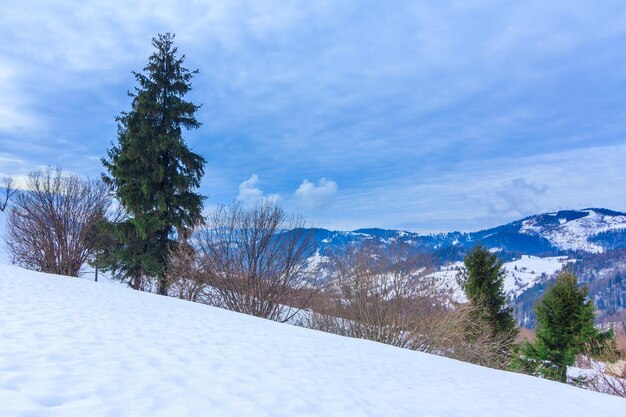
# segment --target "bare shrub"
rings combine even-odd
[[[308,320],[308,327],[346,336],[366,339],[410,349],[447,356],[482,365],[503,368],[508,365],[507,348],[510,338],[493,338],[489,324],[476,319],[477,315],[474,307],[468,304],[452,304],[445,290],[426,274],[432,270],[430,260],[424,256],[410,254],[407,246],[395,245],[386,248],[368,244],[352,248],[346,253],[334,257],[331,262],[333,271],[331,278],[313,300],[313,308]]]
[[[491,323],[481,314],[485,307],[469,304],[456,304],[451,312],[451,319],[450,338],[444,341],[443,346],[446,350],[446,356],[483,366],[499,369],[509,369],[512,355],[512,345],[517,333],[517,329],[513,328],[507,331],[501,331],[494,335]]]
[[[626,398],[626,374],[620,377],[616,377],[603,371],[604,370],[599,365],[592,377],[586,381],[586,388],[594,391],[617,396],[619,397]]]
[[[516,337],[515,342],[517,344],[524,342],[527,342],[533,344],[537,341],[536,340],[535,332],[533,329],[529,329],[521,327]]]
[[[431,298],[434,294],[433,287],[420,279],[429,263],[427,258],[409,255],[405,247],[397,245],[387,248],[365,244],[350,249],[346,252],[332,257],[331,266],[333,272],[323,289],[323,294],[317,297],[313,312],[310,317],[309,327],[347,336],[372,340],[401,347],[413,347],[421,342],[416,340],[416,334],[411,332],[416,324],[415,318],[419,311],[432,309]]]
[[[272,202],[265,201],[252,208],[244,208],[235,203],[218,207],[188,239],[188,245],[182,245],[171,252],[168,273],[175,289],[180,297],[204,302],[231,310],[283,322],[289,320],[307,303],[313,292],[317,275],[315,268],[307,262],[314,250],[310,232],[304,229],[304,221],[297,217],[288,216],[283,209]]]
[[[619,323],[620,325],[615,327],[615,331],[616,335],[615,339],[616,349],[622,356],[622,357],[626,358],[626,323]]]
[[[185,242],[171,249],[168,255],[167,279],[170,284],[169,289],[170,295],[193,302],[199,302],[210,303],[210,297],[211,289],[209,286],[209,280],[199,263],[199,259],[196,250]]]
[[[63,175],[60,168],[55,169],[49,168],[31,173],[28,179],[26,189],[16,195],[9,214],[6,242],[14,262],[26,268],[44,272],[73,276],[78,276],[80,270],[94,249],[95,240],[88,237],[99,222],[103,220],[111,203],[106,187],[100,182],[87,180],[71,175]]]
[[[597,347],[586,346],[585,352],[577,358],[577,365],[583,369],[582,375],[573,381],[575,384],[594,391],[626,398],[626,363],[625,356],[626,352],[620,350],[617,345],[611,343],[604,346],[599,353]]]
[[[594,377],[589,380],[588,383],[592,388],[595,391],[601,392],[621,397],[626,398],[626,361],[622,359],[612,363],[606,363],[601,365],[596,362],[594,364]]]

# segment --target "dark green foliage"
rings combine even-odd
[[[527,341],[523,341],[515,347],[515,351],[512,357],[510,366],[511,370],[535,376],[545,376],[557,373],[558,371],[558,366],[545,359],[541,359],[536,347],[536,346]]]
[[[205,159],[189,149],[182,137],[182,129],[197,129],[200,125],[194,115],[199,107],[183,98],[191,90],[191,79],[196,72],[183,68],[184,56],[177,58],[177,49],[173,45],[173,35],[165,34],[153,39],[152,43],[156,50],[150,57],[143,73],[133,73],[139,85],[130,95],[133,99],[131,111],[122,113],[118,118],[118,143],[108,150],[108,158],[102,161],[109,174],[102,177],[112,188],[127,214],[127,218],[116,225],[114,233],[117,243],[111,259],[110,269],[116,270],[123,279],[130,281],[133,286],[133,280],[140,280],[142,276],[157,277],[158,292],[165,295],[168,287],[164,277],[168,250],[175,244],[176,234],[193,225],[201,216],[203,197],[192,191],[199,186],[204,172]]]
[[[536,334],[537,342],[532,353],[541,363],[546,364],[539,369],[539,373],[548,378],[565,382],[567,366],[573,365],[577,354],[585,351],[600,352],[605,344],[613,339],[613,331],[601,332],[594,326],[594,318],[595,306],[591,301],[587,301],[588,289],[577,287],[577,278],[573,273],[563,272],[558,277],[555,284],[547,290],[542,298],[535,306],[537,323]]]
[[[493,337],[510,334],[512,342],[516,334],[516,324],[512,315],[512,309],[507,306],[507,299],[503,289],[503,283],[505,276],[505,272],[502,268],[502,262],[495,253],[490,253],[486,247],[479,244],[470,251],[464,258],[465,269],[459,274],[458,279],[460,285],[463,289],[470,303],[475,306],[481,315],[481,319],[490,324]]]

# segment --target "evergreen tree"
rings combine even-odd
[[[536,334],[536,344],[534,348],[534,354],[541,364],[539,373],[548,378],[565,382],[567,366],[573,365],[577,354],[583,351],[588,347],[600,347],[613,338],[613,331],[601,332],[594,326],[594,317],[595,307],[592,301],[586,301],[588,290],[577,286],[577,278],[572,272],[563,272],[557,278],[556,283],[547,290],[542,298],[535,306],[537,323]]]
[[[182,129],[196,129],[201,125],[194,116],[199,107],[183,98],[191,89],[191,79],[198,71],[190,71],[183,67],[185,56],[177,57],[177,48],[173,46],[174,35],[167,33],[151,40],[156,50],[149,58],[143,73],[133,72],[139,86],[129,95],[132,99],[131,110],[116,118],[118,125],[118,143],[108,150],[108,159],[103,158],[102,162],[108,174],[103,175],[104,180],[110,185],[127,214],[127,219],[117,224],[115,230],[117,246],[110,259],[111,268],[119,272],[122,279],[128,280],[132,286],[139,289],[142,276],[156,277],[159,294],[167,294],[165,271],[168,250],[176,243],[176,233],[194,224],[201,216],[203,197],[192,190],[199,187],[204,171],[205,159],[190,150],[182,136]]]
[[[512,308],[507,307],[507,299],[503,287],[505,272],[502,268],[502,262],[495,253],[490,253],[486,247],[480,244],[472,249],[464,258],[465,267],[458,276],[458,280],[470,303],[474,306],[481,316],[480,318],[490,325],[493,337],[504,335],[510,335],[512,341],[516,334],[516,324],[512,314]]]

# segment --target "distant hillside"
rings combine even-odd
[[[526,327],[534,326],[534,303],[552,282],[555,275],[563,265],[574,270],[580,278],[590,289],[590,294],[599,308],[599,321],[623,321],[626,317],[622,317],[626,304],[626,259],[626,213],[600,208],[591,208],[580,210],[567,210],[530,216],[501,226],[475,232],[454,232],[434,234],[422,234],[404,231],[371,228],[345,232],[320,229],[311,229],[317,247],[322,255],[341,252],[350,246],[367,242],[371,244],[385,246],[399,243],[406,244],[413,252],[428,254],[433,261],[434,266],[441,268],[437,276],[454,287],[455,263],[461,261],[465,253],[479,242],[496,252],[506,262],[508,267],[506,288],[512,299],[518,321]],[[547,258],[542,261],[528,256]],[[566,256],[570,261],[563,261]]]
[[[398,242],[407,243],[416,250],[427,251],[438,254],[442,261],[449,261],[459,259],[464,251],[480,242],[489,248],[498,250],[506,259],[520,254],[537,255],[556,255],[576,252],[597,253],[615,249],[626,249],[626,213],[605,209],[591,208],[580,210],[570,210],[534,215],[500,226],[475,232],[453,232],[434,234],[423,234],[404,231],[370,228],[344,232],[321,229],[312,229],[317,246],[322,252],[339,249],[343,246],[368,241],[383,245]]]
[[[590,297],[594,302],[598,310],[597,323],[621,323],[626,331],[626,249],[617,249],[598,253],[578,253],[572,263],[568,264],[567,268],[571,269],[579,278],[580,282],[588,287]],[[514,300],[516,319],[526,327],[533,327],[535,323],[533,305],[541,297],[548,286],[553,283],[554,277],[548,279],[540,280],[535,286],[519,293]]]

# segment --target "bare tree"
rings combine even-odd
[[[427,311],[435,309],[437,293],[435,285],[424,277],[430,266],[430,261],[427,257],[410,255],[406,246],[394,245],[387,248],[368,244],[351,248],[341,254],[332,257],[332,274],[324,289],[323,294],[317,297],[309,325],[314,328],[353,337],[363,338],[402,347],[428,350],[427,342],[421,339],[416,327],[426,323],[417,321],[415,317],[427,317]]]
[[[589,372],[585,377],[580,385],[585,388],[594,391],[626,398],[626,366],[623,360],[617,364],[609,364],[591,360]],[[613,371],[620,370],[620,374]]]
[[[441,353],[445,356],[487,367],[499,369],[508,369],[511,361],[511,342],[518,334],[515,328],[494,335],[489,321],[479,314],[484,309],[480,305],[468,304],[455,304],[448,312],[446,316],[445,333],[436,333],[440,338],[437,342],[442,349]]]
[[[81,268],[88,259],[97,241],[89,236],[96,224],[104,219],[111,202],[106,188],[101,182],[85,180],[73,175],[63,175],[61,168],[37,170],[29,175],[26,190],[16,195],[9,214],[6,242],[14,262],[26,268],[44,272],[73,276],[78,276]]]
[[[487,366],[504,368],[508,365],[507,346],[509,337],[493,338],[489,324],[476,319],[475,306],[453,303],[443,287],[428,275],[431,270],[431,263],[428,257],[421,255],[412,255],[407,246],[398,244],[387,247],[365,244],[350,249],[345,253],[334,256],[331,262],[333,271],[330,279],[321,292],[315,296],[311,313],[306,324],[308,327],[341,335],[366,339],[410,349],[433,353]]]
[[[171,295],[190,301],[210,304],[212,300],[212,289],[209,285],[210,280],[203,269],[199,261],[198,252],[191,245],[187,244],[188,235],[185,240],[180,242],[177,246],[171,248],[168,257],[167,277],[169,284],[169,291]]]
[[[574,384],[590,390],[626,398],[626,350],[623,345],[624,339],[620,340],[624,335],[619,333],[616,341],[605,343],[600,346],[593,346],[587,343],[583,353],[577,357],[576,366],[583,369],[582,375],[572,380]]]
[[[310,232],[304,229],[304,221],[300,218],[287,215],[284,210],[272,202],[265,201],[252,208],[243,208],[238,203],[217,207],[187,240],[188,244],[182,244],[172,252],[168,271],[178,296],[219,306],[231,310],[279,321],[288,321],[305,305],[313,292],[317,276],[315,267],[308,262],[314,251]]]
[[[9,202],[16,192],[17,191],[14,185],[13,179],[10,177],[5,177],[2,181],[3,196],[0,199],[0,212],[4,212],[7,207]]]

